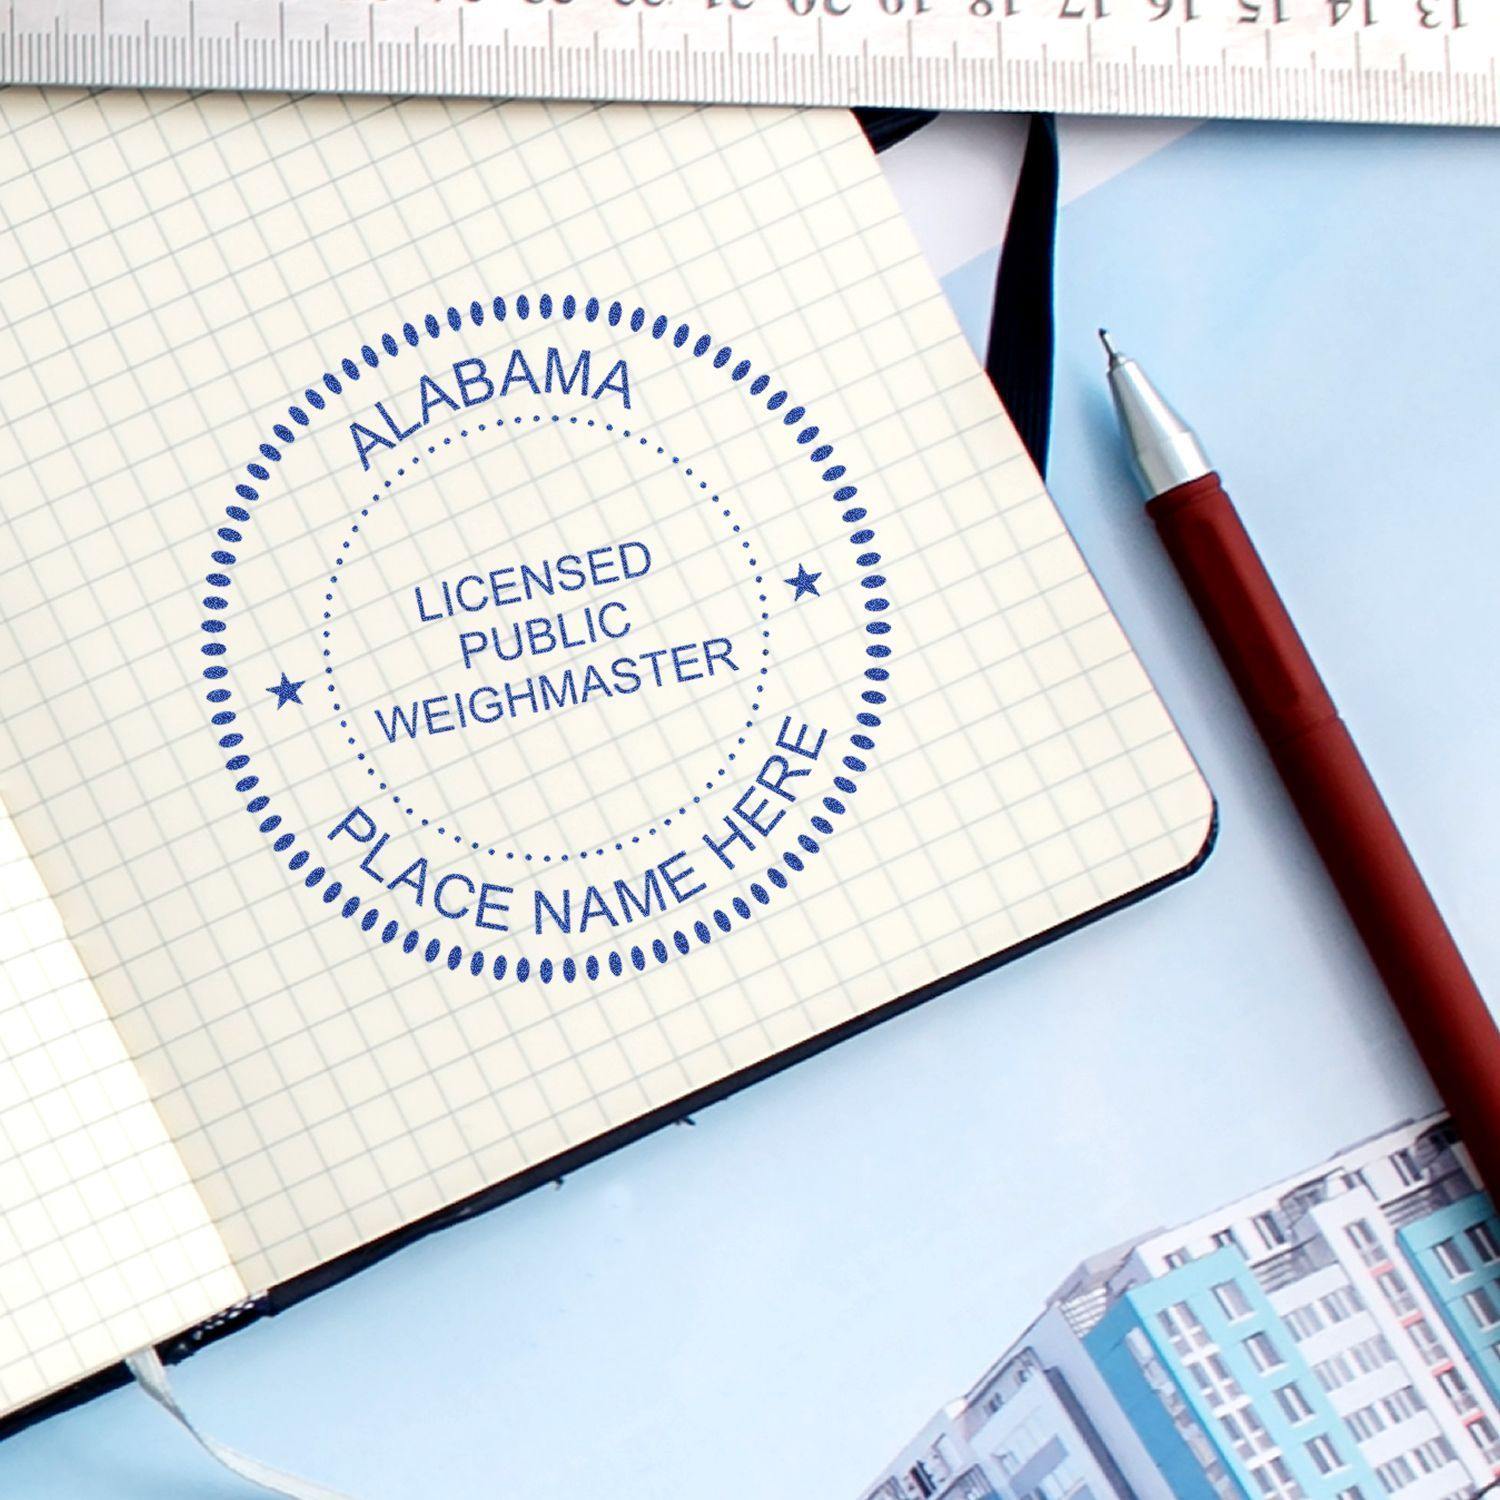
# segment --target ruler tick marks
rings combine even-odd
[[[1420,24],[1431,8],[1398,6],[1380,12],[1380,48],[1365,48],[1362,28],[1338,27],[1325,4],[1286,5],[1286,26],[1268,1],[1197,0],[1192,9],[1155,0],[1110,0],[1107,6],[1023,0],[1019,15],[1003,0],[757,0],[673,0],[660,6],[637,0],[627,21],[619,0],[570,0],[566,5],[504,0],[277,0],[274,25],[264,0],[189,0],[144,16],[137,5],[110,8],[106,0],[10,0],[0,32],[0,84],[445,93],[487,97],[522,94],[559,98],[657,98],[690,101],[1112,111],[1500,125],[1500,3],[1462,10],[1464,24],[1437,37]]]

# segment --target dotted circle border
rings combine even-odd
[[[233,692],[223,683],[228,674],[225,612],[237,555],[227,549],[244,541],[240,527],[251,523],[250,505],[263,498],[260,488],[297,437],[294,427],[306,429],[327,404],[327,397],[314,384],[304,391],[306,406],[294,401],[286,409],[290,423],[275,421],[246,468],[249,480],[234,483],[235,501],[224,508],[229,524],[215,527],[210,571],[204,577],[210,591],[201,601],[206,614],[199,627],[210,638],[201,644],[210,726],[219,731],[218,748],[231,752],[225,764],[238,794],[249,797],[244,806],[277,855],[287,855],[287,870],[299,874],[312,859],[308,849],[294,849],[299,835],[285,828],[281,814],[270,811],[271,796],[259,788],[259,776],[248,771],[252,760],[230,702]],[[569,955],[557,964],[545,956],[534,965],[525,955],[511,963],[503,952],[489,960],[481,948],[468,952],[461,943],[424,938],[417,927],[408,927],[399,947],[406,955],[421,949],[421,961],[480,976],[488,966],[496,984],[509,977],[522,984],[532,977],[547,985],[555,976],[570,984],[581,976],[592,982],[606,970],[612,976],[647,967],[647,950],[639,944],[588,956],[581,965]],[[713,927],[701,919],[673,933],[671,949],[661,937],[649,942],[650,958],[659,965],[713,940],[714,929],[725,934],[773,901],[770,890],[784,891],[791,881],[782,868],[798,874],[825,845],[805,832],[747,890],[756,907],[738,895],[712,913]],[[878,638],[864,647],[874,664],[863,669],[868,686],[862,690],[850,745],[868,754],[875,746],[872,730],[881,726],[891,647]],[[649,316],[639,304],[627,315],[619,299],[605,306],[594,296],[581,305],[570,292],[557,302],[544,291],[533,305],[539,321],[547,321],[558,311],[566,322],[580,313],[589,324],[603,316],[609,328],[626,321],[630,332],[641,333]],[[862,627],[867,635],[882,638],[892,629],[884,615],[890,608],[878,551],[862,550],[856,559],[860,586],[869,592],[862,609],[874,617]],[[821,481],[832,486],[832,501],[846,507],[839,519],[852,528],[848,541],[865,550],[876,537],[863,506],[851,505],[858,487],[844,482],[846,466],[835,463],[822,470]],[[517,322],[527,322],[534,308],[529,294],[519,293],[508,306],[503,296],[470,301],[467,320],[477,328],[490,316],[503,323],[512,312]],[[442,318],[426,313],[420,329],[408,320],[400,329],[408,348],[442,337],[444,325],[455,334],[465,326],[465,313],[450,305]],[[359,928],[368,934],[382,922],[378,908],[349,893],[337,910],[346,921],[360,914]],[[323,885],[328,869],[315,863],[302,880],[331,909],[345,891],[337,878]],[[826,441],[813,446],[820,428],[808,423],[793,438],[813,464],[827,465],[835,447]],[[809,826],[825,839],[835,831],[831,819],[845,815],[848,803],[829,793],[822,797],[823,812],[809,818]],[[363,376],[360,364],[347,355],[338,365],[343,377],[326,370],[320,384],[334,397]],[[833,787],[847,799],[858,790],[854,778],[870,768],[861,756],[846,753]],[[402,353],[402,343],[388,331],[378,339],[383,354],[367,342],[357,352],[366,369]],[[795,404],[782,413],[790,395],[778,388],[764,403],[789,429],[804,420],[806,409]],[[389,917],[378,933],[381,944],[394,943],[405,923]],[[721,345],[712,353],[711,368],[723,371],[734,357],[730,345]],[[714,345],[710,335],[700,332],[690,351],[693,358],[703,359]],[[693,336],[689,323],[681,322],[672,333],[672,346],[681,350]],[[730,382],[744,382],[753,364],[743,357],[727,373]],[[659,342],[672,325],[664,314],[650,322],[650,336]],[[758,399],[773,382],[763,371],[746,388]]]
[[[339,726],[366,772],[406,815],[417,818],[421,827],[434,827],[435,835],[450,839],[459,847],[497,857],[500,851],[451,830],[454,819],[449,816],[441,826],[417,812],[415,806],[405,800],[399,791],[381,778],[369,756],[356,739],[346,718],[340,717]],[[384,479],[382,490],[372,493],[369,503],[359,509],[358,518],[350,525],[350,536],[343,541],[324,595],[322,638],[326,644],[331,641],[332,621],[331,609],[336,600],[332,591],[340,586],[345,555],[352,548],[352,538],[362,532],[361,522],[369,518],[372,509],[397,490],[395,480],[406,476],[407,467],[421,464],[421,456],[418,452],[395,470],[395,479]],[[624,850],[627,836],[630,844],[640,844],[643,838],[654,836],[663,828],[670,827],[675,817],[686,816],[689,803],[684,801],[675,811],[653,819],[638,832],[613,840],[614,852]],[[530,430],[547,419],[540,414],[533,414],[528,425],[523,415],[514,416],[508,423],[502,418],[488,422],[476,421],[472,433],[492,433],[498,436],[518,427]],[[753,728],[768,676],[769,647],[763,646],[750,705],[750,716],[741,727],[747,731]],[[612,422],[597,422],[592,418],[581,419],[587,427],[614,434],[621,442],[635,438],[641,447],[649,447],[652,439],[641,435],[638,428],[621,427]],[[553,864],[554,854],[506,849],[505,856],[510,861],[520,857],[523,863]],[[694,476],[696,471],[658,443],[655,451],[688,478]],[[699,488],[706,492],[701,498],[716,508],[722,508],[723,519],[730,520],[732,513],[717,493],[708,492],[708,482],[699,479]],[[726,763],[714,771],[712,780],[705,784],[705,790],[713,791],[713,782],[724,779],[738,754],[731,750],[724,757]],[[589,859],[589,849],[555,855],[558,864]],[[752,570],[753,583],[758,587],[765,585],[759,561],[753,554],[746,558]],[[330,645],[325,644],[322,650],[325,678],[331,679],[334,673]],[[768,609],[760,609],[760,635],[763,643],[770,638]],[[445,436],[440,444],[426,444],[426,454],[433,457],[441,447],[452,446],[453,436]],[[732,534],[740,539],[741,548],[748,552],[752,543],[741,536],[742,525],[731,520]],[[350,712],[335,698],[331,709],[341,715]],[[461,441],[471,438],[471,429],[464,428],[455,435]],[[550,413],[550,424],[559,427],[564,425],[561,416]],[[579,426],[581,418],[573,414],[565,425]],[[326,683],[328,693],[336,695],[336,685],[331,680]],[[596,857],[605,855],[607,848],[600,844],[594,851]],[[692,805],[700,804],[702,794],[694,794],[689,798]],[[746,744],[745,734],[739,734],[736,744]],[[762,592],[758,601],[765,606],[768,597]],[[606,835],[605,845],[612,840]]]

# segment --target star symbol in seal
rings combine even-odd
[[[305,680],[291,681],[284,670],[281,674],[279,684],[268,687],[266,691],[275,696],[277,712],[288,703],[303,704],[298,693],[305,684]]]
[[[816,597],[821,597],[816,581],[823,576],[821,572],[809,571],[804,564],[799,563],[796,575],[785,579],[786,583],[794,589],[793,602],[798,601],[806,592]]]

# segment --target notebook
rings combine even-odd
[[[0,1038],[0,1411],[24,1414],[150,1343],[176,1351],[317,1286],[450,1216],[501,1200],[1192,869],[1211,840],[1213,800],[949,313],[852,118],[841,112],[10,90],[0,93],[0,498],[0,794],[5,802]]]

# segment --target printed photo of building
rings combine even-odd
[[[863,1493],[863,1500],[1374,1500],[1452,1500],[1500,1490],[1500,1221],[1445,1115],[1395,1127],[1288,1181],[1257,1191],[1192,1222],[1137,1238],[1080,1264],[1049,1299],[1044,1310],[969,1391],[936,1415]]]

